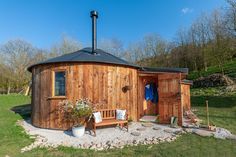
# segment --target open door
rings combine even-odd
[[[180,84],[180,75],[178,74],[164,73],[166,74],[160,74],[158,78],[158,84],[159,102],[158,106],[159,114],[159,119],[160,123],[164,123],[169,124],[170,122],[171,117],[174,116],[178,117],[178,125],[182,125],[182,110],[181,103]]]
[[[181,101],[183,109],[183,114],[186,110],[187,111],[191,109],[190,94],[190,87],[192,84],[192,82],[188,81],[189,82],[183,81],[181,81]]]

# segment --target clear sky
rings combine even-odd
[[[42,48],[47,48],[59,41],[62,34],[66,34],[82,42],[84,47],[91,45],[91,19],[89,14],[91,10],[96,10],[99,12],[98,25],[98,40],[113,38],[117,38],[124,42],[125,45],[142,39],[143,36],[149,33],[157,33],[169,40],[173,39],[177,30],[181,27],[188,28],[192,21],[203,12],[210,12],[215,9],[226,6],[225,0],[0,0],[0,44],[12,39],[20,38],[30,42],[35,46]]]

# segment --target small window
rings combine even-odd
[[[57,96],[65,96],[65,71],[61,71],[59,72],[55,72],[55,88],[54,88],[55,90],[54,95]]]

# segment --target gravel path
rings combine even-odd
[[[166,141],[170,142],[176,139],[177,136],[179,136],[178,134],[183,133],[182,128],[174,129],[176,128],[171,128],[166,125],[162,125],[151,123],[151,125],[144,125],[138,122],[132,122],[129,126],[129,132],[126,131],[126,129],[122,130],[118,127],[100,128],[96,129],[97,137],[92,136],[89,131],[86,131],[85,135],[79,138],[72,136],[71,131],[65,131],[45,129],[37,128],[31,125],[30,121],[20,121],[19,124],[25,129],[27,133],[33,136],[36,136],[36,141],[32,144],[22,149],[22,152],[30,150],[36,147],[56,147],[60,145],[73,147],[78,148],[87,148],[99,150],[105,149],[116,148],[121,148],[126,145],[149,144],[155,144]]]

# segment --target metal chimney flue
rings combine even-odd
[[[98,12],[96,11],[92,11],[90,12],[90,16],[92,19],[92,53],[95,54],[96,54],[95,50],[97,49],[97,27],[96,29],[97,26],[96,21],[98,17]]]

